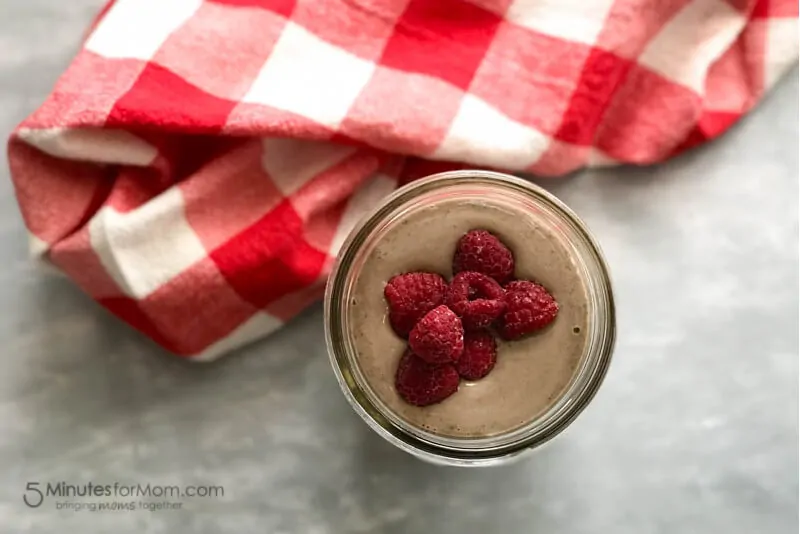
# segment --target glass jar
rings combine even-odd
[[[590,403],[602,382],[609,366],[615,339],[615,310],[608,268],[599,246],[582,221],[556,197],[530,182],[508,175],[488,171],[468,170],[441,173],[417,180],[395,191],[356,225],[342,246],[327,285],[324,304],[324,317],[327,346],[332,366],[345,397],[356,412],[375,432],[397,447],[422,459],[437,464],[464,466],[494,465],[507,462],[544,444],[564,430]],[[441,202],[454,200],[502,203],[535,213],[540,222],[558,230],[585,284],[587,296],[587,331],[583,354],[569,383],[547,409],[532,421],[521,427],[505,433],[477,438],[458,438],[439,435],[411,424],[396,414],[374,393],[360,369],[350,326],[350,306],[356,281],[371,251],[382,236],[409,212]]]

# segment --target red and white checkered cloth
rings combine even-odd
[[[321,295],[331,263],[344,237],[363,213],[401,183],[434,170],[467,165],[558,176],[585,166],[657,162],[718,135],[748,111],[797,57],[797,0],[117,0],[103,10],[80,52],[45,103],[19,126],[9,142],[9,160],[16,192],[35,253],[63,271],[105,307],[174,353],[199,360],[210,359],[275,330]]]

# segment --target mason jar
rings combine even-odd
[[[608,266],[596,241],[580,218],[554,195],[523,179],[495,172],[475,170],[445,172],[419,179],[395,191],[360,221],[345,240],[329,278],[324,301],[324,317],[327,348],[334,373],[350,406],[378,435],[404,451],[435,464],[462,466],[484,466],[506,463],[545,444],[570,425],[594,398],[610,365],[615,339],[615,308]],[[433,214],[430,222],[423,223],[403,245],[413,251],[414,243],[425,244],[427,257],[451,255],[456,243],[436,243],[438,228],[456,228],[461,221],[455,218],[458,213],[470,214],[468,206],[513,215],[502,222],[513,227],[516,219],[530,218],[568,260],[571,271],[582,283],[573,283],[560,293],[580,291],[580,310],[585,320],[559,326],[581,336],[580,349],[576,349],[569,376],[548,396],[547,405],[534,415],[514,426],[460,436],[454,427],[421,423],[409,414],[425,416],[427,408],[407,408],[397,403],[392,395],[392,371],[402,355],[402,338],[374,349],[376,340],[389,339],[386,304],[380,304],[388,274],[379,273],[380,281],[370,282],[373,295],[363,299],[359,284],[376,276],[373,263],[384,239],[419,214]],[[523,386],[498,384],[495,394],[504,396],[496,402],[506,402],[493,418],[491,412],[482,416],[500,420],[519,404],[544,393],[537,391],[513,391]],[[518,248],[543,246],[534,240],[519,239],[515,244],[514,256],[522,256]],[[467,405],[457,415],[469,423],[470,413],[480,414],[478,404],[473,408]],[[457,211],[443,211],[437,216],[436,206],[450,206]],[[431,413],[448,414],[446,406],[430,409]],[[469,402],[467,397],[458,401],[443,400],[453,406]],[[497,356],[498,368],[504,363],[502,345]],[[546,354],[530,358],[550,358],[557,362],[558,355]],[[513,368],[504,375],[504,380],[515,380]],[[491,411],[492,400],[480,401]],[[482,222],[492,224],[492,212]],[[425,264],[428,258],[420,257],[418,263]],[[369,361],[365,343],[370,347]]]

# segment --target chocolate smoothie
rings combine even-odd
[[[409,214],[383,236],[369,255],[356,283],[348,312],[359,368],[374,394],[394,412],[409,423],[441,436],[467,438],[485,437],[505,433],[530,423],[558,399],[576,372],[587,343],[587,293],[581,275],[571,258],[568,246],[557,232],[548,228],[533,214],[477,201],[446,201]],[[497,365],[487,377],[474,382],[462,382],[458,392],[438,404],[422,407],[409,405],[398,396],[394,384],[397,364],[406,347],[406,341],[395,334],[389,324],[387,305],[383,295],[384,285],[392,276],[409,271],[437,272],[449,280],[452,275],[451,264],[458,239],[468,231],[476,228],[489,230],[500,238],[514,253],[517,278],[535,280],[548,289],[559,303],[559,315],[553,323],[542,331],[517,341],[507,342],[498,339]]]

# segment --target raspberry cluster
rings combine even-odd
[[[408,346],[399,363],[395,378],[396,390],[405,401],[415,406],[426,406],[440,402],[457,391],[461,379],[473,381],[483,378],[494,368],[497,358],[497,344],[494,333],[507,341],[516,340],[542,329],[554,321],[558,313],[558,303],[544,287],[532,281],[515,279],[513,253],[496,236],[485,230],[476,229],[468,232],[458,241],[453,260],[453,277],[449,284],[440,274],[425,272],[411,272],[395,276],[385,285],[384,296],[388,304],[390,324],[397,334],[408,341]]]

